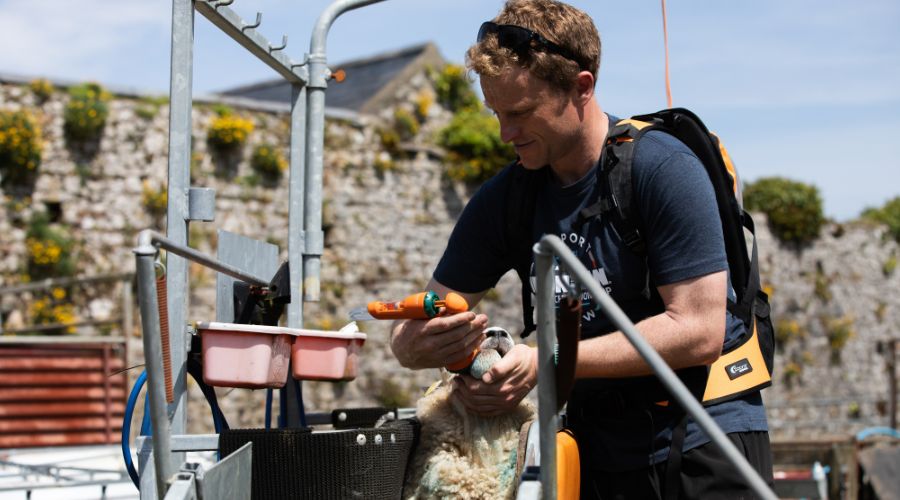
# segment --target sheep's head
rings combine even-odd
[[[489,370],[491,366],[508,352],[514,345],[512,337],[505,329],[498,327],[490,327],[484,330],[486,337],[480,346],[480,351],[474,360],[469,370],[471,376],[475,378],[479,379]]]

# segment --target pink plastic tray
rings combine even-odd
[[[286,384],[292,341],[298,330],[278,327],[212,322],[201,322],[196,325],[202,339],[203,368],[203,378],[206,383],[213,386],[252,388],[275,388],[282,387]]]
[[[366,335],[358,331],[356,323],[350,323],[338,332],[306,329],[298,329],[292,349],[292,375],[295,379],[310,380],[353,380],[357,374],[357,362],[358,354],[366,339]]]

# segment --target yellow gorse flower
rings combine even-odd
[[[0,177],[4,178],[4,184],[12,182],[18,182],[30,179],[40,162],[43,148],[42,132],[31,112],[23,111],[12,112],[8,111],[0,111]]]
[[[251,120],[232,115],[218,116],[211,122],[208,133],[210,141],[221,147],[227,147],[238,146],[244,143],[249,135],[254,129],[254,125]]]
[[[47,297],[35,300],[28,305],[28,313],[33,324],[38,325],[59,324],[68,326],[62,327],[61,332],[69,334],[73,333],[77,330],[74,325],[78,320],[74,305],[70,303],[53,303]]]
[[[43,241],[33,238],[27,238],[26,243],[32,263],[40,265],[51,265],[57,263],[60,259],[63,250],[59,245],[52,241]]]

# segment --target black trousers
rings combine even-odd
[[[678,499],[747,500],[758,498],[734,467],[712,442],[683,453],[680,475]],[[582,470],[581,500],[627,500],[662,499],[665,493],[666,461],[656,465],[632,471],[620,472],[588,471]],[[773,483],[772,458],[768,432],[743,432],[727,434],[728,438],[771,487]]]

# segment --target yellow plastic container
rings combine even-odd
[[[557,432],[556,438],[557,452],[557,500],[578,500],[580,496],[580,458],[576,441],[574,436],[571,431],[564,429]]]

